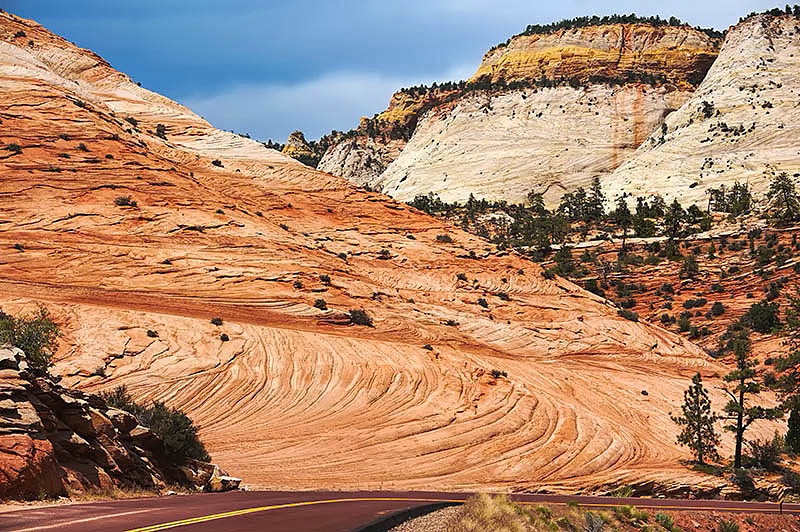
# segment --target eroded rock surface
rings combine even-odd
[[[37,301],[45,303],[65,330],[54,370],[67,385],[94,392],[125,384],[138,401],[160,400],[187,412],[199,426],[201,437],[214,460],[255,487],[306,488],[544,489],[565,491],[636,482],[700,484],[706,478],[679,463],[689,452],[674,445],[676,428],[670,419],[693,372],[702,371],[713,391],[723,368],[690,343],[656,326],[624,320],[610,304],[562,279],[545,279],[539,266],[379,194],[358,189],[344,179],[313,170],[255,142],[215,129],[186,108],[139,87],[92,53],[77,48],[33,23],[3,13],[0,17],[0,146],[19,145],[0,156],[0,247],[6,250],[0,269],[0,304],[7,313],[26,311]],[[81,431],[119,430],[132,422],[103,409]],[[60,444],[89,452],[92,444],[75,428]],[[362,309],[373,319],[373,327],[352,324],[350,311]],[[153,435],[137,425],[129,436],[145,447]]]

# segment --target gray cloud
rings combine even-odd
[[[297,129],[302,130],[308,138],[317,138],[333,129],[348,130],[356,126],[361,116],[370,116],[385,109],[392,94],[401,87],[436,81],[466,79],[477,69],[477,64],[454,67],[438,76],[410,79],[382,76],[370,73],[342,73],[326,75],[313,80],[287,84],[251,84],[239,86],[213,96],[184,98],[181,102],[219,128],[240,133],[248,133],[255,138],[262,139],[285,140],[289,133]]]

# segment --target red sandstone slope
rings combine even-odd
[[[678,482],[688,476],[677,460],[689,456],[673,444],[675,428],[668,418],[694,370],[710,375],[722,371],[693,345],[657,327],[623,320],[607,303],[563,280],[544,280],[538,266],[382,196],[354,188],[344,180],[307,168],[259,144],[213,128],[189,110],[137,86],[93,54],[77,48],[31,22],[2,13],[0,22],[0,246],[7,251],[0,262],[1,304],[6,311],[17,311],[42,300],[57,316],[66,332],[55,369],[70,384],[92,391],[126,384],[138,399],[161,399],[192,414],[214,460],[255,486],[292,488],[341,487],[455,488],[478,487],[580,489],[608,483],[645,481]],[[348,324],[347,310],[363,308],[374,318],[374,328]],[[314,308],[316,299],[324,299],[329,310]],[[116,205],[128,195],[137,206]],[[507,377],[491,377],[492,368],[507,372]],[[158,123],[165,126],[166,139],[157,137]],[[223,326],[210,324],[211,317],[223,318]]]

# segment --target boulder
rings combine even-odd
[[[241,481],[241,479],[227,475],[225,471],[221,470],[218,466],[214,465],[214,470],[209,480],[204,487],[204,491],[209,492],[223,492],[235,490],[239,488]]]
[[[137,418],[125,411],[113,408],[109,408],[106,412],[106,415],[118,431],[123,434],[129,434],[138,424]]]
[[[61,476],[54,455],[52,444],[46,439],[37,439],[25,434],[0,435],[0,499],[15,498],[31,499],[45,497],[56,497],[66,494],[61,482]]]

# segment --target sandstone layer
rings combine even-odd
[[[606,182],[612,196],[627,192],[633,195],[659,193],[668,199],[676,198],[686,205],[693,203],[706,204],[708,189],[739,182],[746,183],[759,195],[767,190],[771,174],[784,171],[796,177],[800,171],[800,147],[797,140],[800,136],[800,80],[797,75],[800,70],[800,20],[792,16],[759,15],[741,23],[729,31],[719,57],[694,95],[677,111],[666,118],[663,129],[659,128]]]
[[[48,305],[65,332],[54,369],[70,385],[97,392],[125,384],[139,402],[157,399],[190,413],[213,459],[254,486],[280,488],[481,488],[575,490],[621,484],[699,485],[705,478],[679,464],[689,453],[674,444],[676,426],[670,421],[691,375],[700,370],[714,386],[724,370],[690,342],[650,324],[627,321],[607,302],[563,280],[543,278],[540,267],[379,194],[359,190],[346,180],[313,170],[247,139],[215,129],[187,109],[137,86],[98,57],[72,45],[35,24],[4,13],[0,19],[0,215],[0,244],[6,251],[0,264],[0,304],[7,313],[22,312],[38,301]],[[373,320],[373,327],[352,324],[352,309],[363,309]]]
[[[480,198],[523,202],[529,192],[543,192],[548,206],[555,206],[563,194],[590,185],[594,177],[604,177],[623,163],[663,120],[665,116],[679,107],[689,96],[688,92],[644,85],[612,86],[595,83],[584,88],[560,87],[518,90],[495,95],[490,92],[478,92],[462,98],[450,111],[426,113],[406,147],[372,186],[402,201],[413,199],[415,195],[435,192],[445,201],[466,201],[471,193]]]
[[[361,136],[332,145],[318,169],[365,184],[403,201],[428,192],[438,193],[445,201],[464,201],[472,194],[481,198],[522,202],[530,191],[544,193],[548,206],[555,206],[563,194],[589,185],[594,177],[604,178],[630,157],[670,113],[685,103],[716,57],[720,41],[701,31],[683,26],[653,26],[649,24],[613,24],[561,30],[550,34],[521,35],[488,52],[469,85],[460,92],[432,90],[428,97],[407,91],[398,92],[379,120],[408,122],[413,119],[414,129],[410,141],[387,146],[385,139]],[[527,88],[545,78],[557,86],[548,88]],[[486,84],[484,91],[473,89]]]
[[[518,35],[487,53],[472,80],[489,79],[496,81],[536,80],[544,76],[551,79],[573,79],[586,84],[596,77],[625,79],[629,74],[647,74],[659,77],[688,89],[700,82],[716,58],[720,40],[687,26],[655,26],[648,24],[606,24],[559,30],[548,34]]]

